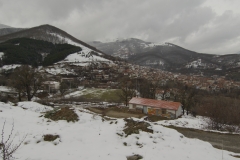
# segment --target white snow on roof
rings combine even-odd
[[[6,65],[2,66],[3,71],[4,70],[7,70],[14,69],[21,66],[22,65],[17,64],[14,64],[10,65]]]
[[[41,114],[31,110],[5,104],[0,102],[0,115],[0,126],[3,126],[4,121],[6,122],[4,130],[4,138],[7,138],[10,133],[11,133],[12,123],[14,123],[14,128],[13,135],[17,133],[15,138],[13,140],[13,144],[18,144],[22,137],[27,134],[27,137],[14,155],[17,159],[48,160],[80,160],[95,160],[99,159],[110,160],[122,160],[127,158],[125,157],[135,154],[139,154],[143,156],[143,159],[150,160],[157,160],[161,159],[168,160],[172,160],[176,159],[183,160],[217,160],[222,159],[222,155],[224,155],[224,159],[235,160],[235,157],[230,156],[230,154],[239,155],[231,152],[214,148],[210,143],[195,139],[186,138],[175,130],[171,129],[150,122],[153,133],[148,133],[141,131],[137,134],[133,134],[126,137],[123,132],[125,124],[124,119],[119,119],[107,121],[102,121],[102,117],[97,115],[93,116],[89,111],[78,108],[79,109],[74,109],[80,120],[76,122],[67,122],[62,120],[58,121],[52,121],[45,118]],[[51,142],[44,141],[42,136],[47,134],[59,135],[61,137]],[[22,102],[21,105],[33,109],[40,104],[26,102]],[[116,134],[123,134],[123,137]],[[133,119],[137,121],[140,119]]]
[[[1,59],[4,54],[3,52],[0,52],[0,57]]]

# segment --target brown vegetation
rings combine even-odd
[[[240,100],[234,99],[227,97],[217,96],[219,97],[206,97],[202,98],[201,104],[200,102],[197,108],[196,106],[196,111],[198,114],[210,117],[210,122],[209,120],[208,126],[210,129],[223,131],[226,130],[232,132],[239,132],[240,130],[240,108],[239,106]]]
[[[132,119],[124,119],[125,123],[126,121],[125,127],[127,127],[123,130],[126,135],[127,136],[133,134],[139,134],[139,132],[140,130],[146,132],[153,133],[153,130],[148,128],[148,127],[152,126],[148,123],[143,121],[135,121]]]
[[[141,112],[137,112],[130,110],[127,108],[125,108],[111,107],[107,108],[91,107],[90,108],[86,108],[89,110],[96,113],[101,114],[103,115],[101,116],[107,116],[117,118],[128,118],[133,117],[140,118],[144,116],[146,116]]]
[[[59,135],[54,135],[49,134],[42,136],[44,137],[44,141],[53,141],[57,139],[58,137],[59,139]]]
[[[74,110],[68,107],[63,107],[65,108],[56,109],[47,112],[44,117],[47,118],[48,118],[55,121],[62,120],[66,120],[68,122],[72,121],[73,122],[80,120],[78,119],[78,115],[74,112]]]

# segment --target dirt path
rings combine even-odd
[[[88,108],[87,109],[89,110],[96,113],[101,114],[105,114],[103,115],[115,118],[127,118],[131,117],[140,118],[144,116],[146,116],[146,115],[139,113],[135,113],[121,112],[112,110],[104,109],[100,109],[92,107]]]
[[[185,136],[189,138],[196,138],[201,140],[206,141],[212,144],[214,148],[222,149],[222,145],[223,147],[223,149],[226,150],[237,153],[240,153],[240,135],[230,134],[216,133],[212,132],[204,131],[193,129],[183,128],[172,126],[168,127],[171,128],[172,128],[183,134]]]

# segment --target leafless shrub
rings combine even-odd
[[[16,159],[13,156],[13,155],[19,148],[27,136],[26,134],[18,144],[14,144],[13,142],[15,137],[16,137],[16,133],[14,136],[13,134],[14,126],[14,122],[12,125],[11,131],[7,138],[8,139],[5,139],[4,134],[6,132],[4,132],[6,121],[4,121],[4,122],[1,135],[0,152],[0,156],[1,156],[3,160],[7,160]]]
[[[210,119],[208,123],[208,128],[210,129],[222,131],[237,132],[239,132],[240,125],[240,107],[238,106],[239,102],[239,100],[227,98],[228,97],[215,97],[213,98],[207,98],[203,99],[202,106],[199,107],[198,112],[202,114],[200,115],[208,116]]]

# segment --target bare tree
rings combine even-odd
[[[133,84],[132,85],[131,81],[123,80],[121,83],[121,92],[120,97],[124,102],[126,106],[127,106],[130,99],[135,96],[136,92],[135,94],[135,90]]]
[[[18,93],[18,101],[21,101],[22,99],[22,95],[24,90],[24,86],[22,86],[21,82],[16,80],[17,79],[17,75],[16,74],[12,74],[10,77],[10,79],[8,83],[8,85],[14,88],[15,88]]]
[[[0,154],[3,160],[7,160],[16,159],[13,156],[13,155],[21,145],[27,136],[26,134],[18,144],[14,144],[13,142],[16,135],[17,134],[13,135],[14,126],[14,122],[12,125],[12,127],[11,131],[6,140],[5,141],[4,133],[6,132],[4,132],[6,121],[4,121],[4,122],[1,135],[0,152]]]
[[[148,98],[155,99],[156,97],[156,91],[160,86],[159,80],[155,81],[150,81],[146,79],[139,79],[139,91],[142,98]]]
[[[60,88],[59,88],[61,95],[62,97],[66,91],[67,91],[69,87],[67,83],[63,81],[63,82],[60,83]]]
[[[31,66],[25,65],[18,68],[12,73],[14,77],[14,79],[12,79],[12,83],[14,88],[15,86],[19,93],[19,96],[21,96],[21,92],[22,92],[26,93],[28,101],[31,101],[32,97],[36,95],[37,91],[39,90],[41,86],[43,81],[43,77],[36,71],[36,69],[29,67]],[[18,99],[21,100],[21,98]]]

